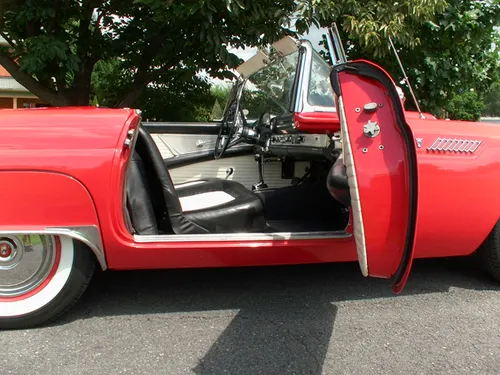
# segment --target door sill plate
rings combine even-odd
[[[211,241],[218,242],[223,241],[227,242],[236,241],[277,241],[290,240],[333,239],[344,239],[349,238],[353,235],[347,232],[343,231],[306,232],[297,232],[293,233],[287,232],[265,233],[238,233],[216,234],[166,235],[134,235],[134,241],[138,243],[151,243],[174,242],[192,242]]]

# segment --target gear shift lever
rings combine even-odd
[[[264,160],[264,156],[265,155],[261,154],[259,155],[255,155],[255,159],[258,163],[259,181],[258,183],[252,185],[252,190],[260,190],[268,188],[264,181],[263,172]]]

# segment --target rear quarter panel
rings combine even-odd
[[[88,191],[80,182],[68,175],[53,172],[33,171],[2,171],[0,175],[0,194],[3,213],[0,217],[0,230],[18,230],[51,227],[90,226],[98,226],[97,214],[91,197]]]
[[[500,126],[493,124],[442,120],[430,121],[406,118],[415,136],[419,169],[419,211],[415,252],[417,257],[429,257],[467,255],[475,251],[490,232],[500,216]],[[436,151],[428,149],[439,138],[482,141],[474,152]]]
[[[98,228],[105,251],[115,247],[114,228],[118,225],[123,226],[123,195],[124,167],[131,150],[124,146],[128,131],[136,126],[140,119],[136,111],[125,109],[109,109],[85,108],[71,108],[4,111],[0,120],[0,200],[2,207],[0,218],[0,230],[36,230],[51,227],[61,227],[94,226]]]

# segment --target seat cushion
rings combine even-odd
[[[263,204],[259,198],[241,184],[237,182],[219,179],[205,179],[176,185],[176,192],[182,207],[182,213],[171,218],[172,227],[177,234],[229,233],[265,231],[266,227]]]

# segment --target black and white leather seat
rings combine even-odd
[[[145,235],[166,234],[204,234],[215,233],[260,232],[266,229],[263,204],[257,196],[237,182],[219,179],[207,179],[190,182],[174,186],[172,180],[161,155],[154,141],[148,131],[141,125],[134,152],[131,158],[127,176],[127,204],[132,225],[137,234]]]

